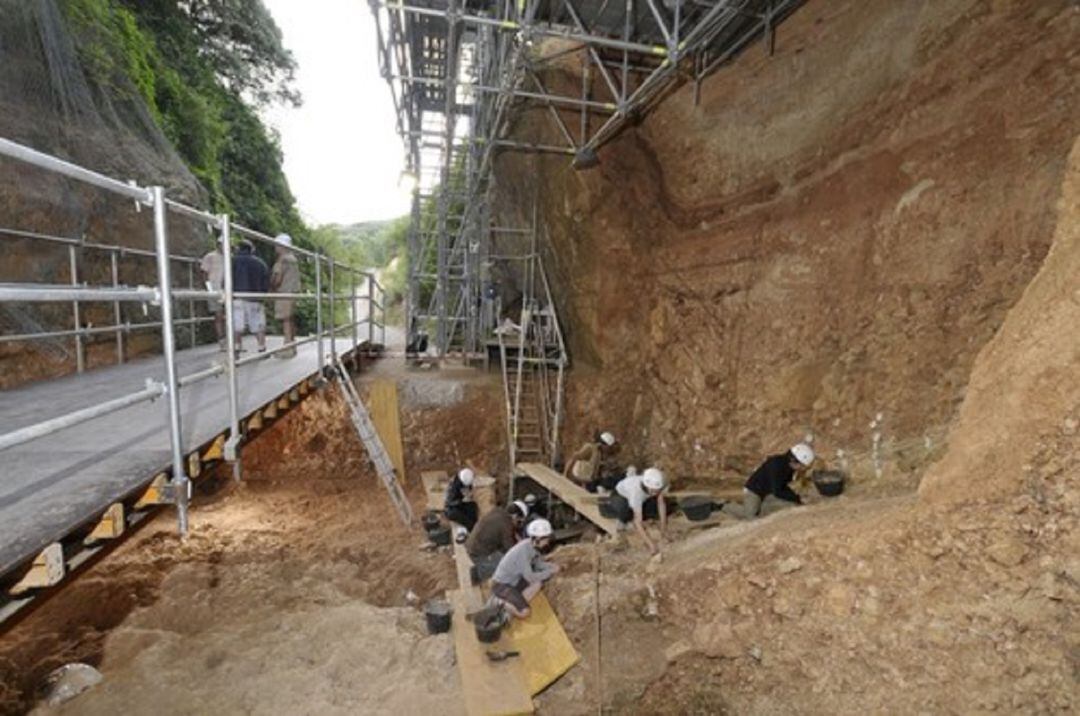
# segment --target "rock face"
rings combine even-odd
[[[755,45],[703,83],[699,105],[688,85],[671,94],[638,128],[629,129],[600,152],[600,167],[575,174],[562,159],[502,155],[497,166],[499,190],[525,221],[535,194],[551,246],[546,257],[576,365],[568,427],[569,443],[601,424],[626,437],[632,460],[659,459],[677,473],[709,476],[743,474],[761,457],[811,433],[826,458],[843,448],[856,478],[897,470],[915,471],[939,456],[945,431],[964,395],[973,362],[1040,266],[1053,236],[1056,202],[1072,141],[1080,131],[1080,88],[1075,81],[1078,15],[1068,0],[1038,3],[953,1],[903,4],[886,0],[809,0],[781,26],[773,58]],[[520,136],[552,141],[543,108],[522,117],[515,129]],[[574,66],[551,71],[551,86],[574,87]]]
[[[134,88],[97,86],[86,70],[56,0],[0,0],[0,136],[120,179],[165,186],[171,197],[200,206],[206,194],[159,130]],[[137,211],[132,202],[0,157],[0,271],[0,282],[71,282],[69,253],[65,246],[15,238],[3,233],[4,228],[144,249],[152,248],[151,216],[149,211]],[[0,389],[25,381],[74,371],[72,339],[27,344],[0,343]],[[18,306],[4,304],[0,306],[0,328],[8,334],[72,328],[71,306]],[[83,248],[76,253],[79,281],[95,285],[111,283],[109,255]],[[200,252],[206,239],[206,231],[178,218],[169,226],[173,252],[191,255]],[[148,284],[157,280],[153,260],[127,257],[120,263],[120,282],[131,285]],[[89,364],[111,361],[116,355],[112,335],[91,340],[87,348]],[[112,306],[83,306],[83,324],[112,325]],[[129,353],[152,349],[158,341],[151,331],[129,340]],[[176,282],[187,285],[187,268],[182,268]],[[132,307],[132,320],[143,320],[140,308]]]

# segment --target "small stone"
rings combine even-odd
[[[757,587],[762,589],[766,589],[769,585],[767,580],[763,577],[759,575],[754,574],[747,577],[747,581],[751,584]]]
[[[102,674],[93,667],[82,663],[70,663],[51,672],[47,678],[47,691],[46,700],[49,706],[56,707],[70,700],[95,686],[103,680]]]
[[[1063,431],[1065,435],[1072,435],[1076,433],[1080,423],[1077,419],[1070,417],[1064,421]]]
[[[748,651],[749,656],[759,663],[762,661],[763,656],[763,652],[761,648],[757,645],[753,645]]]
[[[994,561],[1004,566],[1016,566],[1022,563],[1028,552],[1027,548],[1020,542],[1016,540],[1003,540],[990,545],[987,549],[988,556]]]
[[[674,662],[683,656],[694,651],[694,647],[685,640],[679,640],[668,646],[665,650],[665,658],[668,663]]]
[[[778,569],[781,574],[789,574],[802,568],[803,564],[801,560],[796,557],[791,557],[781,561],[778,565]]]
[[[697,626],[694,635],[694,643],[701,652],[711,658],[719,658],[734,659],[739,657],[742,653],[740,642],[730,624],[725,622],[714,622]]]

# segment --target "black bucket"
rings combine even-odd
[[[445,546],[451,544],[451,529],[447,526],[441,526],[428,530],[427,534],[430,540],[435,544],[439,546]]]
[[[811,478],[818,492],[823,496],[830,497],[839,495],[843,492],[846,479],[846,475],[842,471],[826,470],[820,470],[814,472]]]
[[[429,511],[422,517],[422,525],[425,530],[430,531],[441,526],[441,521],[437,512],[433,511]]]
[[[438,599],[433,599],[428,602],[425,607],[425,616],[429,633],[434,634],[440,634],[448,632],[451,627],[452,609],[449,603],[444,600]]]
[[[479,624],[475,624],[476,635],[479,642],[488,644],[497,642],[501,634],[502,624],[498,622],[494,622],[486,625]]]
[[[713,499],[709,496],[703,495],[695,495],[681,499],[679,503],[679,507],[689,521],[702,521],[710,517],[713,511],[714,505]]]

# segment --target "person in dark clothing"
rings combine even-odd
[[[472,497],[472,487],[475,476],[473,470],[464,467],[448,484],[444,505],[444,513],[447,519],[471,531],[478,521],[478,508]]]
[[[802,504],[801,497],[791,489],[790,484],[798,473],[806,470],[813,464],[815,456],[811,446],[800,442],[785,453],[769,456],[751,475],[745,484],[743,501],[741,505],[726,504],[723,509],[727,513],[745,519],[752,519],[760,515],[763,501],[770,495],[788,504]]]
[[[517,543],[521,536],[528,508],[523,501],[515,501],[504,508],[496,507],[481,517],[465,542],[466,551],[473,561],[477,581],[489,579],[504,554]]]
[[[269,289],[270,272],[265,262],[254,253],[254,247],[250,241],[242,240],[238,247],[238,254],[232,259],[233,293],[266,293]],[[236,298],[233,302],[233,317],[237,353],[242,351],[242,337],[246,329],[256,335],[259,352],[266,352],[266,320],[262,300],[247,298]]]

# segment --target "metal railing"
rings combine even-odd
[[[368,343],[374,343],[378,328],[380,342],[385,342],[385,302],[382,289],[372,271],[354,268],[316,251],[291,246],[289,250],[314,264],[314,292],[245,293],[234,291],[232,272],[233,233],[253,241],[278,245],[273,237],[234,223],[227,214],[215,215],[166,198],[165,189],[120,181],[0,137],[0,155],[107,191],[152,209],[154,249],[148,250],[12,229],[0,229],[0,237],[47,242],[68,247],[70,284],[0,283],[0,302],[71,303],[73,326],[69,329],[0,335],[0,343],[72,338],[75,342],[76,371],[86,370],[85,344],[91,335],[115,334],[118,364],[125,360],[124,337],[134,330],[161,329],[165,381],[147,380],[145,388],[0,435],[1,451],[165,395],[168,404],[171,464],[171,496],[176,507],[181,535],[187,532],[187,506],[191,487],[185,467],[180,389],[221,374],[226,374],[229,405],[229,435],[224,452],[239,479],[240,408],[237,369],[311,342],[317,342],[315,373],[337,361],[337,335],[350,330],[354,352],[360,347],[360,326],[366,326]],[[237,350],[233,313],[235,301],[240,300],[285,299],[315,301],[316,334],[293,340],[278,347],[240,359]],[[221,290],[195,288],[194,270],[200,259],[169,253],[169,214],[185,217],[219,233],[224,266]],[[221,363],[185,376],[178,375],[176,328],[189,325],[191,346],[197,345],[198,324],[215,320],[212,316],[195,316],[196,308],[217,300],[223,304],[226,349]],[[108,253],[111,285],[94,287],[80,282],[77,253],[83,249]],[[155,259],[157,284],[131,287],[119,283],[119,260],[128,256]],[[81,303],[112,303],[114,324],[97,327],[84,322]],[[161,320],[132,323],[123,321],[121,305],[125,303],[159,306]],[[187,267],[188,288],[173,287],[173,269]],[[348,301],[347,321],[339,324],[335,309],[338,301]],[[179,319],[174,312],[177,302],[187,302],[189,315]],[[325,355],[324,339],[329,338],[330,358]],[[349,293],[337,293],[341,285],[349,286]]]

